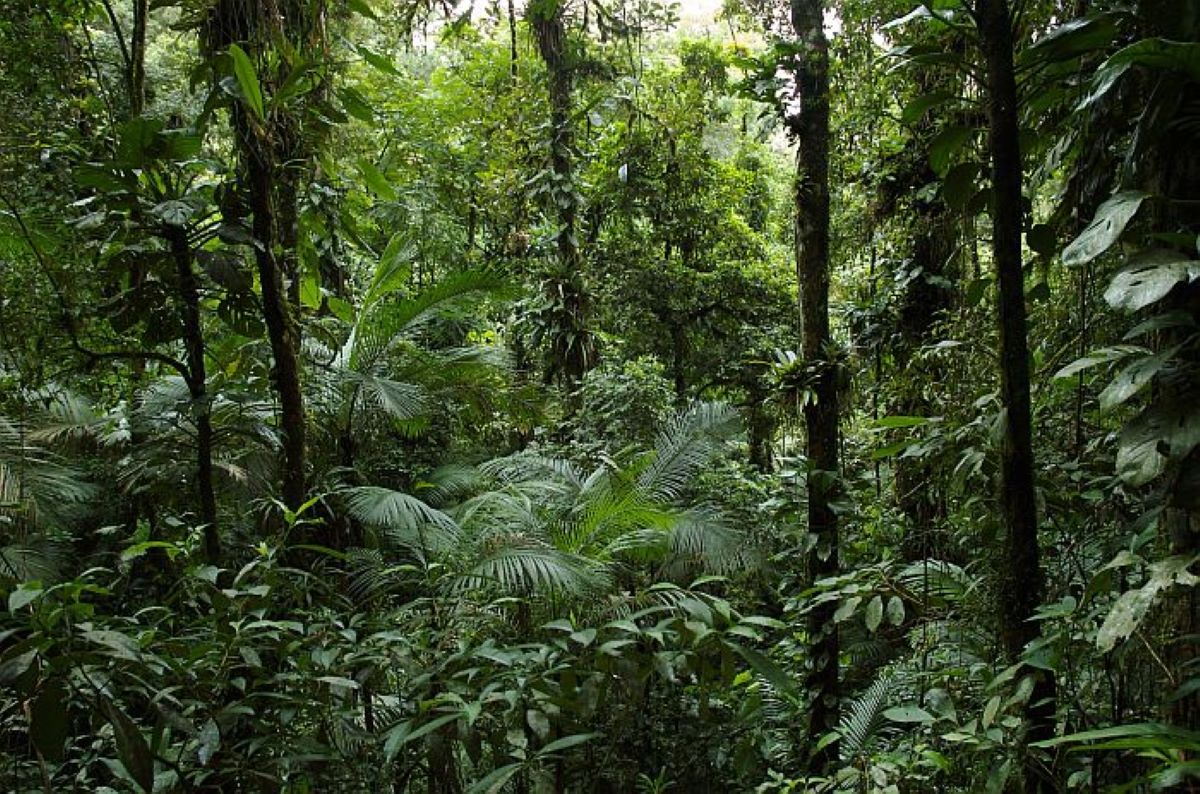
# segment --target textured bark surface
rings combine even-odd
[[[1014,34],[1007,0],[976,0],[976,18],[986,64],[991,171],[994,194],[992,215],[993,253],[998,285],[999,343],[1001,394],[1005,420],[1001,454],[1001,499],[1005,538],[1004,551],[998,573],[1001,642],[1010,661],[1017,661],[1027,644],[1038,636],[1038,625],[1030,620],[1044,595],[1044,581],[1041,569],[1034,478],[1029,357],[1022,257],[1023,206],[1023,169],[1019,139],[1018,99],[1014,65]],[[1054,735],[1055,685],[1052,673],[1041,671],[1027,709],[1028,741],[1037,741]],[[1052,776],[1029,757],[1025,769],[1025,786],[1028,791],[1054,791]]]
[[[260,282],[262,309],[274,361],[273,380],[279,397],[283,438],[282,492],[284,503],[291,509],[296,510],[305,501],[305,417],[300,375],[298,327],[283,285],[282,269],[274,250],[275,230],[272,203],[272,183],[270,166],[260,157],[250,156],[248,168],[254,236],[258,243],[255,247],[255,257]]]
[[[281,249],[284,259],[291,255],[282,244],[287,241],[295,243],[294,235],[280,235],[275,208],[279,163],[276,149],[281,139],[271,120],[254,121],[240,103],[232,106],[232,121],[252,216],[252,233],[255,239],[254,255],[259,277],[262,312],[273,357],[273,381],[280,403],[280,423],[283,436],[282,493],[284,503],[293,511],[305,501],[306,429],[301,377],[299,324],[285,292],[283,264],[277,249]],[[264,13],[262,7],[233,0],[220,0],[212,11],[205,29],[205,45],[212,53],[221,51],[241,41],[253,55],[258,49],[254,42],[261,37],[304,27],[298,18],[280,19],[278,14],[268,17],[255,16]],[[298,16],[303,11],[297,7],[288,9]]]
[[[564,0],[539,0],[528,7],[528,17],[542,60],[546,66],[551,113],[550,167],[554,177],[553,198],[557,211],[556,249],[557,266],[544,285],[545,296],[559,316],[560,331],[555,334],[551,345],[552,363],[547,375],[551,379],[561,374],[571,386],[578,385],[586,372],[596,365],[595,344],[586,324],[587,305],[577,234],[578,204],[574,187],[573,160],[574,137],[571,120],[573,77],[568,55]]]
[[[795,227],[796,262],[800,301],[802,355],[813,373],[812,389],[814,397],[804,409],[809,471],[807,479],[809,531],[817,540],[807,559],[809,575],[813,581],[835,574],[839,568],[838,518],[831,505],[838,487],[839,420],[836,366],[828,357],[830,343],[829,302],[829,236],[830,212],[829,173],[829,48],[823,29],[823,5],[821,0],[791,0],[791,18],[796,37],[804,49],[795,72],[799,104],[798,111],[788,119],[789,130],[798,144]],[[808,617],[810,668],[806,684],[812,700],[804,738],[812,753],[809,770],[814,776],[832,773],[838,758],[836,742],[816,751],[819,740],[837,727],[839,706],[838,632],[833,617],[837,604],[831,601],[814,608]]]
[[[133,20],[130,46],[129,89],[130,118],[136,118],[144,112],[146,95],[145,86],[146,80],[145,65],[147,20],[149,12],[149,0],[133,0]]]
[[[220,558],[221,548],[213,472],[213,430],[207,384],[204,341],[200,300],[200,285],[194,269],[194,256],[184,228],[172,228],[168,232],[172,255],[176,268],[177,287],[182,309],[187,370],[188,374],[186,379],[196,431],[196,485],[201,520],[204,525],[204,547],[206,558],[214,562]]]

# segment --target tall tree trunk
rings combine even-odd
[[[304,402],[301,384],[300,335],[298,322],[285,290],[283,266],[277,253],[277,245],[289,241],[294,244],[294,235],[280,235],[275,209],[279,161],[277,121],[266,120],[267,130],[260,129],[249,116],[245,107],[239,103],[233,106],[231,116],[253,218],[254,254],[260,282],[262,312],[273,357],[273,381],[280,403],[283,438],[282,493],[284,504],[295,511],[305,501],[306,435]],[[243,41],[248,53],[256,54],[282,20],[253,16],[261,11],[257,6],[234,0],[219,0],[209,18],[205,33],[205,45],[211,53],[223,51],[231,44]],[[296,19],[283,20],[286,29],[292,29],[301,23]],[[298,9],[292,9],[295,15],[303,12]]]
[[[284,288],[282,267],[275,254],[275,228],[273,206],[273,183],[270,162],[265,148],[243,140],[252,153],[247,159],[254,235],[256,241],[255,256],[260,281],[262,309],[274,360],[274,384],[280,400],[283,452],[282,494],[284,503],[293,511],[305,501],[305,417],[300,372],[298,325]]]
[[[196,486],[201,520],[204,525],[204,549],[206,558],[211,562],[219,560],[221,551],[213,471],[213,431],[207,385],[204,341],[200,301],[200,286],[194,268],[194,257],[185,229],[172,227],[168,231],[169,244],[176,267],[177,287],[183,312],[184,342],[188,375],[186,379],[196,431]]]
[[[829,67],[828,44],[823,29],[823,0],[791,0],[791,22],[802,49],[795,77],[800,108],[789,120],[789,128],[798,143],[795,227],[796,261],[800,300],[802,353],[814,373],[813,398],[804,408],[809,471],[807,477],[809,530],[817,540],[807,559],[808,574],[814,581],[835,574],[839,568],[838,518],[831,506],[839,480],[839,411],[835,362],[829,360],[830,326],[828,306],[830,277],[829,269],[830,211],[829,174]],[[837,604],[830,601],[811,610],[808,620],[810,667],[805,685],[812,698],[805,738],[811,754],[808,771],[817,776],[831,773],[837,760],[836,742],[817,750],[819,740],[837,727],[839,706],[839,638],[833,617]]]
[[[555,329],[551,372],[562,372],[569,386],[577,386],[586,372],[595,365],[595,342],[587,327],[587,303],[577,236],[578,194],[575,188],[572,162],[574,138],[571,122],[572,70],[567,51],[567,39],[564,18],[566,0],[546,0],[529,6],[528,14],[542,60],[546,64],[551,112],[551,170],[555,177],[551,197],[553,206],[557,211],[556,249],[557,265],[545,284],[545,296],[556,309],[554,313],[562,327]]]
[[[1001,391],[1005,420],[1001,457],[1001,503],[1006,533],[1003,559],[998,573],[1001,641],[1009,659],[1015,662],[1040,630],[1031,620],[1044,595],[1044,578],[1041,570],[1034,482],[1029,358],[1022,258],[1023,170],[1019,140],[1018,99],[1014,66],[1014,26],[1006,0],[976,0],[975,15],[986,65],[993,204],[993,257],[997,271]],[[1055,711],[1055,680],[1049,671],[1037,671],[1038,677],[1027,711],[1028,741],[1046,739],[1053,735]],[[1053,791],[1053,775],[1029,755],[1024,768],[1026,791]]]
[[[130,43],[129,90],[130,118],[136,118],[144,112],[145,104],[145,66],[147,22],[149,10],[149,0],[133,0],[133,24]]]
[[[507,0],[507,11],[510,42],[510,76],[515,83],[518,76],[518,48],[517,19],[514,0]]]
[[[929,385],[944,382],[943,368],[936,359],[914,360],[914,353],[932,342],[937,325],[951,306],[952,291],[943,285],[947,282],[947,266],[955,250],[957,226],[944,202],[938,199],[925,202],[918,199],[912,252],[913,266],[921,272],[910,278],[901,299],[894,352],[895,369],[899,377],[899,393],[895,412],[899,415],[924,416],[932,411],[926,392]],[[900,552],[902,559],[913,561],[945,552],[944,532],[941,524],[945,515],[944,491],[937,466],[917,457],[899,457],[894,464],[894,485],[898,507],[908,520]],[[937,178],[931,168],[922,168],[912,188],[913,192]]]

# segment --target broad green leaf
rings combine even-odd
[[[957,212],[965,212],[973,198],[980,188],[980,177],[981,169],[979,164],[974,162],[967,162],[958,164],[948,169],[943,178],[942,191],[943,199],[948,207]]]
[[[1124,403],[1141,392],[1170,361],[1178,351],[1177,346],[1154,355],[1141,357],[1135,360],[1119,373],[1115,379],[1102,391],[1099,398],[1101,412],[1107,412]]]
[[[918,706],[903,706],[890,708],[882,712],[885,718],[895,722],[906,723],[932,723],[935,719],[933,715]]]
[[[515,774],[523,768],[523,763],[518,762],[499,767],[475,783],[467,790],[467,794],[499,794]]]
[[[228,51],[232,60],[235,77],[245,102],[260,120],[265,120],[265,105],[261,88],[255,68],[251,60],[244,50],[236,44],[230,44]]]
[[[992,725],[999,710],[1001,703],[1001,697],[998,695],[994,695],[985,706],[980,725],[986,729]]]
[[[881,30],[888,30],[906,25],[913,21],[929,19],[933,17],[932,12],[925,5],[921,5],[903,16],[889,21],[880,27]]]
[[[1171,70],[1181,72],[1193,81],[1200,82],[1200,42],[1178,41],[1160,38],[1147,38],[1136,42],[1119,51],[1107,60],[1100,70],[1127,65],[1143,66],[1162,71]]]
[[[733,645],[734,650],[747,662],[754,671],[771,684],[777,693],[785,695],[794,700],[800,698],[800,691],[795,681],[777,665],[764,655],[755,649],[739,645]]]
[[[1033,743],[1031,746],[1041,748],[1052,748],[1057,746],[1115,739],[1137,739],[1152,738],[1158,740],[1162,748],[1172,748],[1200,750],[1200,733],[1179,727],[1155,723],[1137,723],[1075,733]]]
[[[1119,238],[1148,195],[1138,191],[1124,191],[1111,197],[1099,207],[1093,220],[1089,225],[1064,251],[1062,257],[1064,265],[1071,267],[1082,265],[1092,261],[1109,249]]]
[[[1100,349],[1075,361],[1058,371],[1053,376],[1055,380],[1070,378],[1086,370],[1100,365],[1112,363],[1134,355],[1148,355],[1152,352],[1144,347],[1129,345],[1123,345]]]
[[[1180,310],[1176,310],[1153,316],[1139,323],[1127,332],[1123,338],[1127,340],[1137,339],[1148,334],[1164,330],[1182,328],[1195,329],[1197,325],[1196,321],[1190,313]]]
[[[571,634],[570,637],[571,640],[580,644],[585,647],[590,645],[595,639],[597,633],[595,628],[588,628]]]
[[[374,21],[379,21],[379,16],[371,6],[367,0],[347,0],[347,6],[351,11]]]
[[[151,551],[157,549],[161,550],[173,559],[175,555],[179,550],[179,545],[165,541],[148,541],[128,547],[121,552],[120,559],[124,562],[128,562],[143,557]]]
[[[279,87],[274,90],[270,102],[270,107],[274,109],[286,106],[290,100],[308,93],[315,87],[316,81],[311,64],[306,63],[293,68]]]
[[[29,736],[34,746],[47,761],[56,762],[62,759],[65,744],[68,737],[68,718],[66,706],[67,692],[60,678],[53,678],[45,683],[30,708],[30,721]]]
[[[358,161],[358,167],[368,187],[381,199],[387,201],[396,201],[397,194],[385,175],[372,163],[365,158]]]
[[[1103,653],[1110,651],[1120,642],[1132,634],[1145,616],[1157,595],[1157,588],[1147,586],[1123,593],[1110,610],[1097,634],[1096,643],[1098,649]]]
[[[153,757],[144,737],[133,721],[111,701],[104,698],[101,705],[114,729],[119,759],[126,770],[135,782],[142,787],[147,794],[154,789],[154,772]]]
[[[581,734],[575,734],[560,738],[547,744],[538,751],[538,755],[543,756],[575,747],[600,736],[598,733],[585,733]]]
[[[16,681],[26,674],[38,656],[38,651],[34,649],[11,657],[0,663],[0,684],[7,685]]]
[[[526,721],[529,726],[536,736],[543,740],[549,735],[551,726],[548,716],[542,711],[538,709],[528,709],[526,712]]]
[[[840,623],[852,616],[862,601],[862,597],[858,596],[852,596],[841,603],[833,615],[833,619],[834,623]]]
[[[202,766],[206,766],[220,746],[221,737],[218,723],[210,717],[198,733],[199,745],[197,749],[198,760]]]
[[[364,46],[356,46],[355,49],[364,60],[374,68],[380,72],[394,76],[401,76],[401,74],[394,64],[391,59]]]
[[[302,306],[312,309],[316,309],[321,306],[323,297],[320,285],[319,277],[314,273],[309,272],[300,275],[301,283],[300,297]]]
[[[781,630],[787,628],[787,624],[777,619],[764,616],[751,615],[740,618],[740,622],[772,629]]]
[[[349,86],[338,89],[337,94],[345,111],[351,116],[369,124],[375,124],[375,110],[368,100],[357,90]]]
[[[1194,586],[1200,580],[1188,570],[1197,562],[1197,557],[1178,555],[1151,565],[1149,581],[1141,587],[1123,593],[1110,610],[1097,634],[1096,643],[1098,649],[1103,653],[1109,652],[1120,642],[1132,635],[1163,591],[1175,585]]]
[[[975,128],[963,125],[949,126],[937,134],[930,144],[929,159],[934,172],[941,176],[946,174],[954,157],[974,135]]]
[[[460,712],[440,716],[414,729],[411,721],[405,721],[389,731],[384,747],[384,753],[386,760],[391,761],[402,747],[439,729],[463,716]]]
[[[10,592],[8,599],[8,608],[10,612],[16,612],[36,600],[43,593],[43,588],[39,582],[30,582],[22,584]]]
[[[355,680],[340,676],[327,675],[317,677],[315,680],[334,686],[349,689],[360,689],[360,684]]]
[[[937,91],[917,97],[907,104],[902,111],[902,121],[907,124],[914,124],[920,121],[927,111],[933,108],[955,99],[956,95],[947,91]]]
[[[1025,50],[1023,60],[1034,62],[1066,60],[1101,49],[1112,41],[1117,29],[1116,15],[1102,13],[1093,15],[1089,14],[1057,26],[1036,41],[1033,46]]]
[[[1192,404],[1172,403],[1153,406],[1126,424],[1119,437],[1116,461],[1117,472],[1123,481],[1134,486],[1146,485],[1160,475],[1171,461],[1181,460],[1200,443],[1200,407]]]
[[[1114,308],[1136,311],[1162,299],[1178,284],[1190,282],[1200,277],[1200,262],[1173,251],[1161,250],[1143,251],[1131,258],[1128,262],[1114,277],[1105,293],[1105,300]]]
[[[889,622],[894,626],[898,627],[903,623],[905,616],[905,608],[902,599],[898,596],[892,596],[888,602],[886,611]]]
[[[876,595],[868,604],[864,614],[864,619],[865,625],[869,632],[873,633],[877,631],[882,622],[884,611],[884,607],[882,596]]]

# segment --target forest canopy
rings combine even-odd
[[[16,792],[762,792],[1063,792],[1200,790],[1200,577],[1200,5],[1192,0],[707,0],[0,0],[0,420],[0,789]]]

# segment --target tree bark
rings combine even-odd
[[[260,282],[262,310],[274,361],[274,382],[280,401],[283,452],[282,493],[284,502],[289,509],[298,509],[305,499],[305,443],[306,429],[303,396],[300,377],[299,344],[299,329],[284,289],[282,268],[275,253],[275,229],[272,199],[273,182],[270,165],[263,161],[266,154],[263,148],[244,141],[251,153],[247,160],[255,245],[255,256]]]
[[[188,374],[186,379],[196,431],[196,487],[201,519],[204,525],[204,549],[206,558],[210,563],[220,559],[221,549],[213,471],[213,431],[207,385],[204,341],[200,300],[200,286],[194,270],[194,256],[184,228],[168,228],[167,234],[176,268],[176,276],[184,324],[184,342]]]
[[[586,326],[587,304],[577,237],[578,199],[574,185],[572,156],[574,140],[570,117],[571,111],[573,77],[567,51],[567,38],[564,19],[565,0],[547,0],[529,6],[528,15],[541,57],[546,66],[551,113],[551,170],[554,175],[552,202],[557,211],[556,252],[558,265],[545,283],[545,293],[564,327],[556,329],[553,337],[551,374],[561,371],[570,387],[578,386],[586,372],[596,365],[595,341]]]
[[[280,236],[275,208],[279,162],[277,121],[273,118],[262,122],[268,129],[261,129],[239,102],[230,111],[253,219],[254,255],[259,276],[263,317],[274,361],[273,382],[280,401],[280,422],[283,435],[282,494],[285,505],[292,510],[298,509],[305,501],[306,437],[305,410],[301,384],[300,339],[299,324],[285,292],[283,266],[276,248],[286,242],[295,243],[293,235]],[[261,48],[254,40],[269,34],[270,27],[279,25],[281,20],[256,18],[256,6],[233,0],[219,0],[206,25],[205,45],[210,52],[220,52],[233,43],[244,42],[252,55]],[[293,18],[282,21],[292,31],[303,28],[303,20]],[[290,9],[296,16],[303,11]],[[292,254],[284,250],[284,258]]]
[[[147,22],[149,10],[149,0],[133,0],[133,24],[131,36],[129,74],[129,92],[130,118],[136,118],[144,112],[145,104],[145,63]]]
[[[518,76],[518,47],[517,20],[514,0],[507,0],[507,11],[510,42],[510,76],[515,83]]]
[[[1006,0],[976,0],[975,15],[986,65],[991,171],[994,194],[992,214],[993,252],[998,285],[999,347],[1001,394],[1005,419],[1001,455],[1001,497],[1006,543],[998,575],[1001,641],[1010,661],[1017,661],[1028,644],[1039,635],[1038,625],[1030,621],[1044,594],[1044,578],[1041,570],[1034,479],[1029,357],[1022,257],[1023,193],[1023,169],[1019,138],[1018,99],[1015,75],[1013,22]],[[1028,742],[1052,737],[1055,713],[1055,679],[1049,671],[1037,671],[1036,685],[1027,708]],[[1026,791],[1054,791],[1052,774],[1027,754],[1024,771]]]
[[[807,476],[809,531],[817,540],[807,559],[808,574],[815,581],[835,574],[839,568],[838,518],[832,507],[839,480],[839,417],[836,364],[830,360],[829,283],[830,198],[829,187],[829,46],[823,30],[823,0],[791,0],[791,22],[802,49],[795,75],[800,108],[788,121],[789,130],[798,143],[795,227],[796,261],[800,300],[802,353],[812,372],[812,398],[804,408],[809,472]],[[820,777],[832,773],[838,757],[836,742],[817,750],[819,740],[837,727],[839,707],[839,638],[833,617],[837,604],[831,601],[813,608],[807,622],[810,658],[806,686],[812,700],[804,738],[810,750],[809,773]]]

